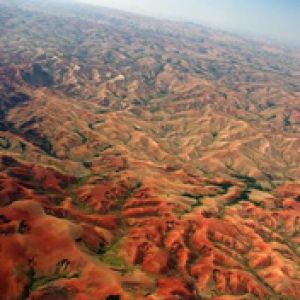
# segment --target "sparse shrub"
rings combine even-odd
[[[83,161],[83,166],[86,168],[91,168],[92,166],[92,162],[90,161]]]

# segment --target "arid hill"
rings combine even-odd
[[[194,24],[170,22],[92,6],[31,0],[0,1],[0,300],[29,299],[33,300],[88,299],[110,300],[241,299],[300,299],[300,51],[271,42],[254,40]]]

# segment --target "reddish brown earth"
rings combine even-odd
[[[292,300],[300,297],[299,266],[299,223],[300,205],[298,201],[300,185],[290,184],[278,188],[273,192],[265,192],[254,189],[245,197],[246,184],[238,181],[199,178],[183,172],[167,172],[163,170],[155,170],[141,183],[137,174],[125,169],[116,174],[104,167],[101,171],[107,175],[92,175],[83,179],[62,175],[53,169],[23,163],[2,155],[0,235],[1,263],[0,275],[1,279],[0,292],[4,299],[26,298],[31,299],[115,299],[108,296],[117,295],[122,299],[228,299],[232,296],[239,296],[243,299],[274,299],[277,294]]]
[[[9,3],[0,0],[0,299],[71,300],[143,300],[209,299],[222,300],[269,299],[300,299],[300,84],[300,50],[256,41],[195,25],[167,22],[79,4],[70,9],[65,5],[31,0]]]

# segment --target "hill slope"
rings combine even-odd
[[[4,299],[274,299],[298,299],[300,287],[299,259],[300,165],[300,51],[266,42],[253,41],[231,34],[196,25],[158,20],[106,9],[77,4],[70,8],[67,4],[33,1],[0,2],[0,253],[0,293]]]

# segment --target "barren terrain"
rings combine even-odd
[[[214,299],[300,299],[300,51],[266,41],[257,41],[193,24],[164,21],[107,9],[77,4],[70,8],[66,4],[32,0],[7,2],[0,0],[0,299],[58,300],[63,299],[137,300]]]

